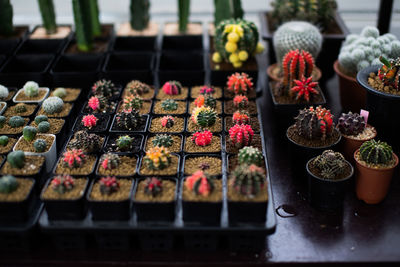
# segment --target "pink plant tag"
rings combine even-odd
[[[364,119],[366,124],[367,124],[369,113],[368,111],[362,109],[360,110],[360,114]]]

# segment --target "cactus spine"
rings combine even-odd
[[[44,28],[46,29],[46,33],[48,34],[52,34],[57,32],[57,28],[56,24],[54,7],[53,2],[53,0],[38,0],[39,6],[40,11]]]
[[[179,32],[183,33],[186,32],[187,28],[188,21],[189,17],[190,7],[190,0],[178,0],[178,4],[179,28]]]
[[[150,1],[148,0],[131,0],[130,5],[130,24],[132,29],[139,31],[141,31],[147,28],[149,21],[150,16],[149,15]]]
[[[392,147],[385,142],[377,141],[373,140],[367,141],[362,144],[359,150],[360,155],[360,159],[364,161],[369,164],[388,164],[393,158],[393,152]]]
[[[93,49],[93,35],[91,25],[91,17],[89,11],[90,10],[89,1],[85,0],[72,0],[74,17],[75,27],[75,31],[78,49],[85,52],[89,51]]]
[[[0,0],[0,35],[7,36],[12,34],[14,30],[13,29],[12,18],[13,20],[13,9],[11,4],[9,0]]]

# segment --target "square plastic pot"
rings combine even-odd
[[[144,136],[141,134],[117,134],[111,133],[108,137],[102,150],[105,153],[111,152],[114,153],[119,154],[134,153],[138,154],[143,149],[144,143]],[[132,150],[131,151],[123,152],[117,152],[111,151],[112,146],[111,145],[112,143],[116,144],[116,140],[121,136],[124,136],[127,135],[133,138],[134,138],[133,144],[135,144]]]
[[[149,115],[142,115],[144,122],[138,129],[132,130],[121,129],[117,127],[116,122],[116,115],[114,115],[114,116],[111,127],[109,131],[111,133],[122,133],[120,134],[127,133],[125,134],[134,133],[145,133],[148,127],[149,119]]]
[[[94,154],[98,156],[102,154],[102,151],[107,139],[107,135],[99,134],[96,133],[96,135],[98,135],[104,139],[103,143],[98,151],[96,151],[89,153],[84,153],[87,154]],[[74,133],[71,133],[67,139],[66,137],[67,141],[65,143],[62,151],[66,151],[68,145],[73,138],[74,137]],[[91,134],[90,132],[89,134]]]
[[[86,177],[86,183],[83,190],[82,194],[79,198],[75,199],[47,199],[43,198],[43,194],[50,184],[53,177],[50,177],[47,181],[44,187],[40,196],[41,200],[44,204],[47,214],[49,220],[79,220],[83,219],[86,215],[87,210],[87,206],[85,200],[86,191],[89,183],[88,179]]]
[[[146,83],[151,84],[153,83],[153,75],[154,63],[155,57],[153,53],[142,52],[140,53],[117,53],[109,54],[106,59],[103,70],[105,78],[117,83],[121,84],[125,84],[132,80],[139,80]]]
[[[132,37],[134,36],[130,37],[117,37],[114,42],[112,47],[111,52],[117,53],[122,52],[152,52],[156,50],[156,37],[154,36],[138,36]]]
[[[63,39],[28,39],[20,45],[20,46],[16,52],[17,55],[26,54],[32,55],[43,54],[58,54],[61,50],[65,44],[65,40]]]
[[[201,35],[190,35],[172,36],[168,36],[164,35],[162,39],[162,50],[165,51],[185,51],[183,52],[192,51],[196,51],[200,52],[203,51],[203,36]]]
[[[75,132],[81,130],[86,130],[90,133],[94,133],[101,134],[107,133],[109,128],[110,117],[109,115],[97,114],[92,114],[98,119],[97,121],[97,125],[91,129],[89,129],[85,127],[81,124],[82,120],[85,115],[81,114],[83,115],[78,116],[73,127],[73,131]],[[101,122],[101,126],[100,128],[100,124]]]
[[[23,89],[19,89],[15,95],[14,94],[13,101],[15,103],[41,103],[46,99],[49,94],[49,88],[47,87],[39,87],[39,91],[46,91],[46,92],[42,99],[38,100],[16,100],[18,95],[22,92],[23,92]]]
[[[265,223],[266,219],[267,201],[263,202],[254,202],[230,201],[229,198],[227,202],[228,212],[229,224],[232,225],[244,223],[245,224],[260,224]]]
[[[29,32],[29,26],[17,26],[13,28],[17,34],[8,38],[2,38],[0,41],[0,48],[1,54],[8,55],[12,55],[17,48],[20,43],[21,42],[26,38]]]
[[[190,51],[186,52],[166,52],[162,53],[160,57],[159,68],[159,78],[160,84],[164,84],[166,81],[173,80],[177,80],[181,82],[183,86],[187,86],[203,84],[205,83],[205,76],[204,57],[202,53]]]
[[[0,109],[0,115],[2,115],[6,109],[7,107],[7,102],[0,101],[0,106],[4,106]]]
[[[49,85],[49,80],[48,71],[55,57],[54,55],[44,54],[39,55],[17,55],[9,59],[3,66],[0,70],[0,83],[16,86],[20,88],[24,85],[26,81],[34,81],[43,86]]]

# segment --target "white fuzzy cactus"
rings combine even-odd
[[[33,81],[27,81],[23,87],[24,92],[26,96],[31,97],[37,96],[38,94],[39,87],[38,83],[37,83]]]
[[[4,99],[8,97],[9,93],[9,92],[8,88],[2,85],[0,85],[0,99]]]
[[[358,71],[366,67],[373,65],[382,65],[378,58],[382,55],[389,58],[396,58],[400,56],[400,41],[392,34],[388,33],[380,36],[377,28],[370,26],[365,26],[360,35],[352,34],[348,35],[344,43],[343,44],[340,52],[338,58],[341,69],[347,74],[355,76]]]
[[[50,97],[45,100],[44,101],[42,105],[43,110],[48,114],[52,114],[56,113],[61,112],[63,107],[64,103],[62,99],[58,97]]]
[[[307,22],[301,21],[293,21],[282,24],[277,30],[274,35],[273,39],[274,49],[276,54],[277,60],[280,65],[285,54],[290,51],[298,49],[303,50],[310,52],[313,57],[316,58],[321,50],[322,42],[322,37],[318,29],[313,25]]]

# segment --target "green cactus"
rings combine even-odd
[[[57,28],[56,21],[55,17],[56,17],[54,9],[53,0],[38,0],[40,12],[41,14],[43,24],[47,34],[52,34],[57,32]]]
[[[23,103],[18,103],[18,104],[14,106],[14,112],[19,113],[23,113],[27,111],[26,105]]]
[[[221,21],[233,18],[238,19],[242,19],[244,13],[241,4],[241,0],[214,0],[214,9],[215,7],[214,16],[214,25],[217,26]]]
[[[20,169],[24,167],[25,163],[25,154],[23,151],[17,150],[19,151],[14,151],[9,153],[7,156],[7,161],[10,165],[12,168],[16,168]]]
[[[318,156],[312,161],[312,165],[319,170],[321,177],[321,178],[328,179],[335,179],[340,178],[340,177],[346,170],[345,166],[346,168],[347,163],[343,155],[338,152],[335,152],[331,150],[325,150],[322,154]]]
[[[1,115],[0,116],[0,128],[3,128],[6,122],[6,117],[5,117]]]
[[[13,34],[14,30],[12,22],[13,18],[13,9],[10,0],[0,0],[0,35],[3,36],[8,36]]]
[[[0,146],[6,146],[8,144],[9,140],[8,136],[4,135],[0,136]]]
[[[39,123],[38,126],[38,131],[41,133],[46,133],[50,131],[50,123],[47,121],[43,121]]]
[[[90,6],[89,1],[85,0],[72,0],[74,17],[75,27],[75,33],[77,42],[77,46],[80,51],[87,52],[93,50],[93,40],[94,42],[91,23]]]
[[[241,0],[232,0],[232,6],[233,18],[238,19],[243,19],[244,11],[242,7]]]
[[[127,135],[123,136],[120,136],[116,141],[116,143],[120,151],[126,151],[130,150],[133,142],[134,138],[131,137]]]
[[[203,128],[206,127],[210,127],[214,125],[216,121],[217,117],[217,113],[212,109],[209,107],[201,106],[203,107],[198,107],[193,110],[191,118],[194,123],[199,126]]]
[[[162,100],[161,105],[162,109],[166,111],[174,111],[178,109],[178,105],[177,101],[176,101],[172,99],[167,99],[163,101]]]
[[[0,178],[0,193],[5,194],[9,194],[13,192],[17,189],[19,185],[17,180],[14,176],[10,175],[5,175]]]
[[[33,143],[34,148],[37,153],[41,153],[45,151],[47,147],[47,142],[43,139],[37,139],[36,141],[35,139],[34,145]]]
[[[251,165],[243,164],[236,167],[232,174],[230,179],[230,183],[233,188],[237,193],[251,198],[257,195],[265,185],[265,174],[263,169],[253,164]]]
[[[385,142],[379,141],[375,141],[375,139],[364,142],[359,149],[360,157],[360,159],[364,161],[369,164],[381,164],[385,165],[391,162],[393,158],[393,152],[392,147]]]
[[[103,154],[100,159],[100,163],[102,167],[106,170],[114,169],[118,168],[118,167],[121,162],[121,161],[120,157],[116,154],[110,153],[106,153],[108,154]]]
[[[65,88],[60,87],[56,89],[55,90],[53,93],[53,95],[62,99],[67,96],[67,92]]]
[[[251,146],[246,146],[239,150],[238,156],[238,160],[239,164],[247,164],[249,165],[254,164],[260,167],[262,166],[263,162],[263,156],[261,151],[257,148],[255,148]]]
[[[23,126],[25,124],[25,120],[20,116],[13,116],[9,119],[8,124],[11,128],[15,128]]]
[[[23,90],[26,96],[30,97],[34,97],[38,95],[39,93],[39,87],[38,83],[37,83],[33,81],[27,81],[23,87]]]
[[[153,138],[152,143],[153,146],[164,147],[168,148],[168,147],[172,146],[173,142],[172,136],[167,134],[158,134]]]
[[[178,0],[178,7],[179,25],[179,32],[184,33],[185,33],[187,29],[187,25],[189,20],[190,6],[190,0]]]
[[[149,22],[150,16],[149,14],[150,2],[149,0],[131,0],[130,3],[130,24],[132,29],[139,31],[141,31],[147,28]]]
[[[23,137],[26,141],[30,142],[30,141],[34,140],[35,136],[36,138],[37,131],[36,127],[30,126],[25,126],[23,129]]]
[[[54,96],[52,97],[50,97],[43,101],[42,107],[45,113],[46,112],[48,114],[52,114],[61,112],[63,108],[64,104],[63,100],[61,98]]]
[[[37,125],[41,124],[39,123],[43,121],[48,121],[48,117],[45,115],[39,115],[37,116],[36,116],[34,120]]]
[[[93,35],[93,36],[97,37],[101,35],[101,27],[99,19],[99,11],[98,4],[97,0],[86,0],[88,1],[91,26],[91,31]]]

